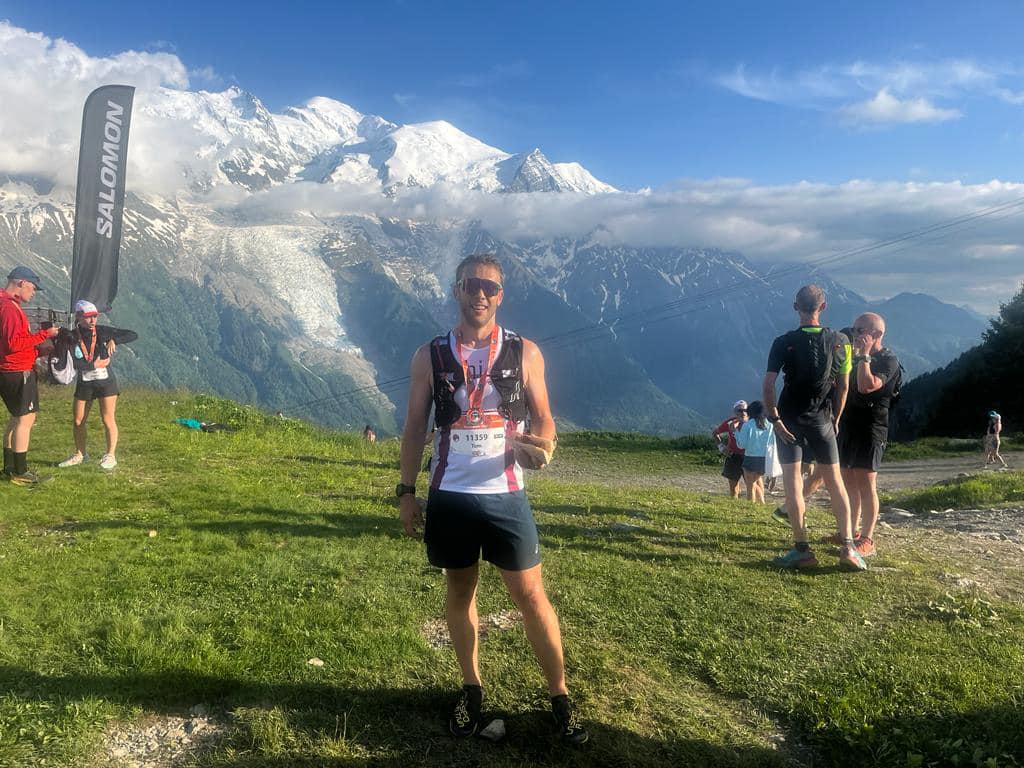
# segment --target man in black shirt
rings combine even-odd
[[[879,510],[876,482],[882,456],[888,437],[889,411],[893,396],[902,384],[901,365],[893,353],[882,346],[886,326],[882,317],[874,313],[863,313],[849,330],[853,348],[853,384],[840,422],[838,445],[843,478],[849,497],[854,531],[859,514],[861,526],[860,536],[856,541],[856,548],[864,558],[876,554],[873,538]]]
[[[853,541],[849,501],[840,475],[836,428],[845,404],[849,382],[851,350],[849,338],[820,324],[820,315],[826,306],[824,290],[815,285],[806,285],[798,291],[793,307],[799,313],[800,327],[774,339],[763,384],[763,400],[770,421],[774,422],[779,459],[782,466],[787,511],[794,537],[794,548],[773,560],[776,565],[787,568],[809,568],[817,565],[817,560],[807,541],[801,462],[816,461],[830,493],[831,504],[839,532],[839,567],[854,570],[865,570],[866,566]],[[779,372],[785,373],[784,386],[776,406],[776,383]]]

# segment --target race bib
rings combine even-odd
[[[107,368],[98,368],[91,371],[86,371],[82,373],[82,381],[99,381],[108,379],[109,373]]]
[[[450,450],[458,454],[476,458],[500,456],[504,455],[506,447],[504,428],[482,428],[480,429],[452,429],[450,433]]]

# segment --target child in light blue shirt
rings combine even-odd
[[[737,445],[744,450],[743,469],[747,487],[749,500],[762,503],[765,501],[763,476],[765,472],[766,458],[769,445],[775,440],[773,424],[767,420],[764,407],[760,400],[749,403],[748,410],[749,418],[735,437]]]

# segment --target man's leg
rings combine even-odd
[[[13,433],[16,422],[12,415],[6,424],[3,439],[3,472],[5,477],[8,477],[14,473],[14,454],[12,446]]]
[[[784,488],[786,495],[786,509],[793,534],[794,546],[788,552],[773,559],[774,565],[785,568],[809,568],[817,565],[816,557],[807,542],[807,534],[804,522],[803,478],[800,469],[799,457],[794,462],[781,464]]]
[[[803,477],[800,470],[801,465],[798,460],[796,463],[782,464],[784,490],[786,497],[786,509],[792,529],[795,542],[801,542],[806,543],[807,539],[806,529],[804,524],[805,508],[803,489]]]
[[[815,493],[824,483],[823,475],[820,470],[821,465],[816,463],[811,465],[804,484],[803,493],[805,500]]]
[[[28,451],[31,431],[36,419],[36,413],[33,412],[22,416],[13,417],[9,423],[11,447],[15,453],[24,453]]]
[[[499,570],[512,599],[522,614],[527,637],[539,661],[548,684],[550,696],[567,695],[565,679],[563,653],[558,619],[547,597],[542,582],[541,565],[521,571]]]
[[[464,684],[481,686],[478,663],[478,617],[476,601],[476,592],[479,568],[478,563],[467,568],[455,569],[446,569],[447,594],[446,599],[446,617],[452,642],[463,677]]]
[[[850,502],[841,478],[838,464],[821,464],[821,470],[825,484],[829,491],[832,510],[837,522],[837,528],[841,539],[845,542],[852,539],[850,512]]]
[[[728,479],[729,486],[730,490],[730,496],[733,498],[739,498],[739,488],[740,478],[734,479]]]
[[[847,493],[850,509],[851,528],[855,535],[858,525],[858,521],[863,513],[864,507],[864,500],[862,496],[862,486],[860,474],[860,470],[844,468],[841,471],[842,480]],[[861,526],[863,529],[863,522]]]
[[[859,488],[860,495],[861,537],[873,540],[878,518],[880,505],[877,493],[877,473],[869,470],[856,469],[851,471],[854,475],[856,484]]]

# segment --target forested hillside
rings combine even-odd
[[[947,366],[915,379],[904,388],[901,401],[893,413],[893,437],[898,440],[911,439],[921,435],[962,436],[980,435],[985,427],[989,410],[997,410],[1003,417],[1004,431],[1011,433],[1024,430],[1024,284],[1016,295],[1001,307],[999,315],[984,334],[982,343],[966,352]]]

